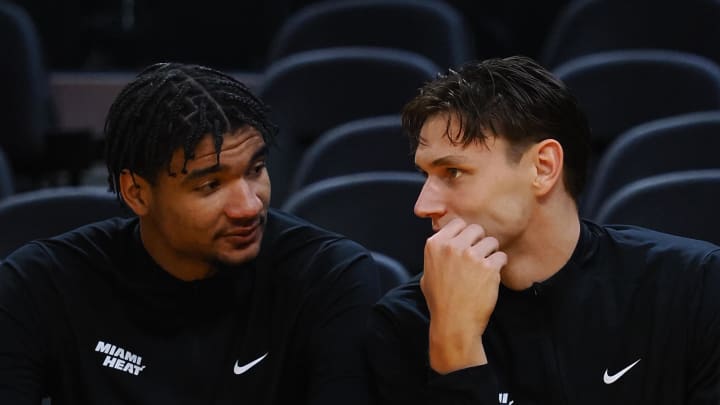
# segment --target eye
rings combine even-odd
[[[446,171],[448,178],[452,179],[456,179],[460,177],[463,173],[460,169],[454,168],[447,168]]]
[[[251,167],[250,173],[254,175],[259,175],[265,170],[266,166],[266,161],[262,160],[257,162]]]
[[[196,188],[197,191],[206,192],[210,192],[215,190],[216,189],[220,186],[220,182],[216,179],[212,179],[205,182]]]

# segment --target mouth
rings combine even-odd
[[[256,241],[262,233],[263,227],[265,221],[261,218],[258,218],[245,226],[236,226],[225,230],[219,235],[220,239],[226,240],[235,245],[248,245]]]
[[[226,241],[230,243],[235,246],[244,246],[249,245],[253,243],[258,240],[262,229],[259,224],[256,226],[251,228],[240,230],[235,230],[226,234],[222,235],[221,239]]]
[[[233,228],[223,234],[223,236],[227,236],[231,237],[236,236],[242,237],[251,235],[260,227],[260,223],[256,221],[256,223],[250,226],[237,228]]]

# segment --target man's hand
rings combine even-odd
[[[506,254],[497,250],[499,246],[496,238],[486,236],[482,227],[475,224],[468,225],[462,219],[454,219],[429,239],[426,243],[424,257],[424,274],[420,282],[430,313],[429,347],[430,365],[437,372],[443,374],[471,366],[486,364],[487,360],[481,339],[496,304],[500,280],[500,270],[507,262]]]

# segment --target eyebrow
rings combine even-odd
[[[434,167],[449,166],[458,165],[466,163],[468,160],[465,156],[451,155],[447,155],[449,156],[444,156],[436,159],[431,162],[430,166]]]
[[[192,170],[185,176],[181,182],[183,184],[187,184],[213,173],[216,173],[226,168],[228,166],[215,163],[217,164],[203,168],[197,169]]]
[[[187,184],[204,177],[210,174],[219,172],[223,170],[228,169],[228,166],[224,164],[217,164],[202,168],[192,170],[185,176],[181,182],[183,184]],[[249,161],[250,162],[254,162],[263,157],[267,156],[269,149],[267,145],[263,145],[262,147],[258,148],[258,150],[254,152]]]

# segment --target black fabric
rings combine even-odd
[[[393,404],[636,404],[717,404],[720,400],[720,292],[720,248],[709,243],[676,237],[630,226],[603,227],[583,221],[580,240],[569,262],[551,278],[523,291],[513,291],[501,286],[497,305],[483,338],[489,364],[440,375],[432,372],[428,364],[428,312],[419,284],[419,276],[404,286],[392,291],[377,304],[369,321],[368,351],[382,403]],[[604,382],[604,373],[614,375],[641,359],[618,380],[610,384]]]
[[[259,258],[238,268],[221,269],[213,278],[183,283],[157,266],[143,248],[138,236],[138,220],[114,219],[92,224],[55,238],[31,244],[12,254],[0,267],[0,394],[3,404],[37,404],[42,396],[50,395],[53,404],[290,404],[365,404],[368,400],[365,361],[362,354],[361,332],[370,307],[379,296],[376,267],[368,252],[357,244],[279,212],[271,210]],[[235,375],[234,370],[267,354],[244,374]]]

